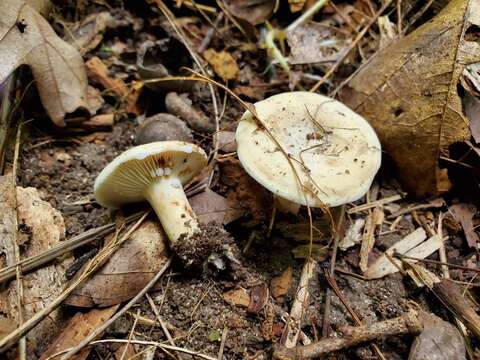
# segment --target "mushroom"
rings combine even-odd
[[[326,206],[334,207],[360,199],[368,190],[381,164],[381,145],[375,132],[366,120],[338,101],[312,92],[289,92],[273,96],[255,104],[256,114],[265,127],[257,121],[250,111],[245,111],[236,131],[237,151],[239,159],[247,173],[276,196],[283,206],[291,207],[296,204],[318,207]],[[269,132],[278,143],[271,138]]]
[[[124,204],[147,200],[155,211],[169,239],[171,247],[175,249],[183,241],[201,232],[197,219],[190,205],[184,192],[183,186],[203,169],[207,163],[207,156],[201,148],[193,144],[179,141],[162,141],[136,146],[122,153],[103,169],[95,181],[94,191],[97,202],[106,207],[113,208],[118,208]]]

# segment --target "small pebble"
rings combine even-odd
[[[170,114],[164,113],[160,113],[146,119],[136,130],[135,143],[139,145],[159,141],[176,140],[180,141],[193,142],[193,136],[191,131],[185,122]]]

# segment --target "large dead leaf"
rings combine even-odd
[[[42,103],[51,119],[59,126],[65,126],[64,118],[66,114],[71,113],[80,108],[87,109],[87,79],[82,58],[76,49],[58,37],[49,24],[36,10],[24,1],[12,0],[1,0],[0,5],[0,84],[20,65],[29,65],[36,81]]]
[[[340,97],[353,109],[366,117],[378,133],[384,147],[396,163],[401,178],[408,191],[419,196],[448,190],[450,185],[445,171],[439,170],[438,161],[439,156],[446,155],[450,144],[470,138],[467,118],[462,111],[461,100],[457,92],[457,85],[461,74],[466,65],[480,62],[480,44],[474,41],[478,36],[478,27],[480,23],[480,2],[467,0],[452,0],[441,13],[408,36],[392,44],[381,50],[357,72],[341,92]]]
[[[18,241],[21,252],[21,258],[34,256],[58,244],[65,237],[65,227],[61,214],[48,203],[40,199],[36,189],[17,187],[17,204],[18,224],[21,231],[18,235]],[[53,265],[45,266],[33,272],[23,275],[24,299],[24,308],[23,315],[26,320],[45,307],[62,292],[67,259],[63,261],[59,260]],[[0,251],[2,255],[0,267],[16,264],[14,249],[14,242],[15,200],[11,190],[12,181],[11,176],[2,176],[0,180],[0,231],[2,235],[0,239]],[[27,335],[27,351],[34,357],[37,350],[59,330],[64,320],[61,311],[56,310],[41,322]],[[18,319],[17,296],[17,288],[15,280],[0,292],[0,323],[12,321],[16,324]]]
[[[166,262],[167,258],[167,238],[157,220],[148,220],[143,223],[132,235],[112,256],[109,260],[93,277],[77,288],[65,302],[70,305],[85,307],[102,306],[109,306],[128,300],[134,296],[147,284]]]

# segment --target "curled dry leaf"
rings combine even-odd
[[[95,13],[88,16],[80,22],[75,24],[66,35],[66,40],[81,53],[84,54],[89,51],[95,49],[100,44],[103,39],[103,34],[107,28],[112,23],[113,19],[111,13],[104,11],[106,12]]]
[[[278,0],[227,0],[225,2],[229,11],[236,17],[246,21],[252,25],[256,25],[262,23],[270,17],[275,11]]]
[[[123,302],[133,297],[146,285],[165,263],[167,259],[167,249],[166,245],[167,239],[158,221],[146,220],[112,256],[106,264],[91,278],[75,290],[65,303],[79,307],[109,306]]]
[[[467,34],[477,31],[480,22],[480,5],[479,1],[461,0],[452,0],[432,21],[428,22],[406,37],[382,49],[363,66],[340,92],[340,97],[354,110],[367,118],[375,129],[384,147],[396,163],[399,175],[408,191],[417,196],[440,193],[449,189],[450,185],[445,169],[439,169],[438,158],[447,154],[449,145],[468,139],[470,135],[467,117],[463,114],[461,100],[457,92],[457,84],[465,66],[480,61],[480,44]]]
[[[208,63],[212,66],[215,73],[221,77],[224,81],[233,80],[237,78],[239,74],[239,68],[235,60],[229,52],[223,51],[218,52],[213,49],[207,49],[203,54],[203,56]]]
[[[65,227],[61,214],[49,204],[40,198],[35,188],[25,188],[17,187],[17,214],[16,216],[14,207],[15,201],[11,189],[12,180],[11,176],[1,176],[0,181],[0,231],[2,235],[0,239],[0,250],[3,255],[0,267],[10,266],[16,263],[14,245],[15,238],[13,226],[17,215],[18,217],[19,228],[23,230],[18,233],[18,241],[21,251],[21,258],[31,257],[51,248],[64,239],[65,233]],[[63,288],[65,268],[70,259],[63,260],[59,259],[56,264],[43,267],[31,273],[23,275],[24,299],[24,309],[23,314],[25,321],[45,307],[62,292]],[[29,353],[34,354],[60,329],[64,320],[60,310],[55,310],[29,333],[27,339],[27,349]],[[18,318],[16,282],[12,282],[0,292],[0,323],[11,322],[17,324]]]
[[[30,66],[37,85],[42,103],[53,122],[59,126],[65,126],[64,117],[68,114],[80,109],[87,111],[87,79],[82,58],[76,49],[58,37],[49,24],[38,12],[24,1],[10,0],[1,0],[0,5],[0,53],[3,59],[0,63],[0,84],[20,65],[26,65]]]

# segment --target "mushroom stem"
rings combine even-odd
[[[301,205],[281,197],[277,195],[274,195],[276,206],[279,212],[286,213],[290,213],[294,215],[297,215],[300,209]]]
[[[168,176],[160,179],[149,187],[146,191],[145,196],[151,205],[158,217],[169,239],[172,246],[176,244],[179,238],[183,235],[190,236],[199,231],[198,221],[189,203],[180,180],[176,177],[172,176]]]

